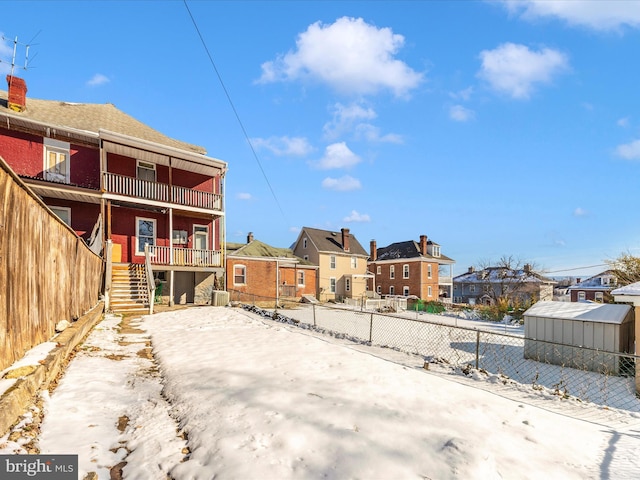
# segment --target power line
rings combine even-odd
[[[606,264],[599,264],[580,267],[569,268],[547,272],[545,272],[545,274],[554,273],[566,272],[568,271],[583,270],[588,268],[592,268],[605,266],[609,266],[609,264],[604,263]]]
[[[214,70],[238,123],[251,150],[252,154],[258,165],[276,203],[284,219],[288,224],[288,221],[275,193],[264,170],[257,154],[237,111],[229,93],[224,83],[210,52],[194,18],[187,4],[187,0],[183,0],[186,9],[188,13]]]

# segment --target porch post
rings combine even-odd
[[[174,264],[174,259],[173,242],[172,238],[173,232],[173,209],[169,207],[169,264],[172,265]]]
[[[174,306],[174,271],[172,268],[169,273],[169,306]]]

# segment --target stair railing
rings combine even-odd
[[[149,314],[153,314],[153,311],[155,299],[155,292],[156,288],[155,281],[153,274],[152,266],[151,261],[151,249],[149,244],[145,244],[145,269],[146,275],[147,291],[149,303]]]

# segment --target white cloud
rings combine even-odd
[[[465,122],[471,120],[475,117],[475,112],[460,105],[455,105],[449,108],[449,115],[451,119],[457,121],[461,122]]]
[[[331,139],[335,139],[346,134],[353,133],[356,139],[363,139],[370,142],[379,142],[402,143],[402,136],[395,134],[382,134],[379,127],[378,127],[366,121],[374,119],[378,116],[373,109],[356,103],[346,106],[340,103],[336,103],[333,107],[333,115],[332,120],[324,125],[323,130],[326,138]]]
[[[346,217],[343,218],[343,222],[348,222],[346,223],[355,222],[370,222],[371,220],[369,215],[367,214],[361,214],[355,210],[352,210],[350,215]]]
[[[565,21],[571,25],[582,26],[597,30],[607,30],[618,29],[625,25],[634,28],[640,27],[640,2],[625,0],[609,0],[605,1],[583,0],[507,0],[502,3],[513,13],[521,15],[524,19],[533,20],[543,17],[554,17]]]
[[[536,85],[550,83],[555,76],[568,68],[568,58],[562,53],[556,50],[545,48],[537,52],[523,45],[509,43],[505,43],[492,50],[484,50],[479,54],[482,61],[482,66],[478,76],[487,81],[493,89],[518,99],[528,99]]]
[[[324,155],[315,165],[318,169],[329,169],[350,168],[361,162],[361,158],[350,150],[347,146],[345,142],[339,142],[327,146]]]
[[[343,93],[366,94],[374,94],[381,90],[389,90],[397,96],[405,96],[423,81],[423,74],[416,72],[403,62],[393,57],[404,44],[404,36],[395,33],[389,28],[381,28],[368,24],[361,18],[343,17],[328,25],[317,22],[309,26],[296,40],[296,50],[280,56],[275,60],[262,63],[262,75],[258,82],[263,83],[279,81],[308,80],[324,83]]]
[[[251,194],[249,193],[238,193],[236,196],[237,199],[242,200],[250,200],[253,198]]]
[[[340,178],[333,178],[329,177],[325,178],[322,182],[322,187],[328,189],[338,191],[350,191],[357,190],[361,188],[361,183],[359,180],[348,175],[346,175]]]
[[[580,207],[578,207],[574,210],[573,214],[574,216],[579,217],[587,216],[588,215],[588,211]]]
[[[461,90],[457,92],[452,92],[449,94],[451,98],[456,99],[467,101],[469,100],[474,92],[474,88],[472,87],[468,87],[468,88]]]
[[[110,82],[110,80],[107,76],[98,73],[93,76],[87,83],[88,86],[99,86]]]
[[[629,126],[629,117],[623,117],[625,118],[621,118],[616,122],[618,126],[625,128]]]
[[[272,136],[266,139],[260,138],[255,138],[251,139],[252,145],[256,148],[263,148],[268,150],[278,156],[296,156],[300,157],[305,156],[315,150],[310,144],[306,138],[302,137],[287,137],[289,136],[275,137]]]
[[[640,140],[636,140],[630,143],[621,145],[616,148],[616,153],[618,156],[628,160],[640,160]]]

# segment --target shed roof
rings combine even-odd
[[[524,313],[524,317],[540,317],[601,323],[622,324],[631,309],[630,305],[612,304],[605,304],[585,302],[570,302],[548,301],[542,301],[536,303]]]
[[[636,282],[616,289],[612,291],[612,294],[617,295],[640,296],[640,282]]]

